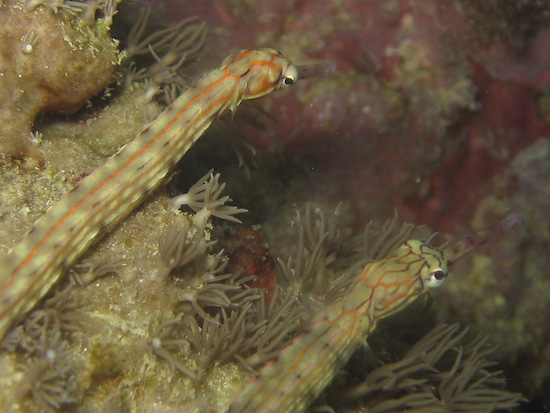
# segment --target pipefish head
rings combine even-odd
[[[441,286],[445,280],[448,274],[448,261],[445,259],[443,251],[433,247],[424,242],[417,240],[409,240],[402,245],[398,251],[402,254],[400,258],[401,262],[410,262],[410,271],[414,272],[421,281],[424,287],[429,288],[435,288]]]
[[[368,275],[372,282],[371,287],[378,292],[374,310],[378,317],[384,317],[401,310],[429,289],[441,286],[448,275],[448,263],[444,256],[443,252],[419,240],[408,240],[399,247],[394,255],[376,263],[372,263],[373,269],[372,274]]]
[[[227,58],[222,64],[222,68],[225,68],[229,76],[235,76],[241,78],[240,82],[242,89],[242,99],[255,99],[264,96],[277,89],[290,86],[297,82],[299,76],[297,67],[289,60],[282,56],[280,52],[270,48],[261,48],[256,50],[242,50]]]
[[[383,260],[372,264],[365,269],[363,277],[368,278],[369,287],[377,290],[377,299],[374,308],[379,317],[395,313],[410,303],[425,291],[442,285],[448,274],[448,267],[472,251],[497,240],[517,225],[521,224],[522,220],[518,214],[511,214],[494,225],[453,244],[443,246],[439,248],[432,247],[426,243],[418,240],[408,240],[397,249],[394,255]]]

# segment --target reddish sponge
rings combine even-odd
[[[256,281],[247,284],[251,287],[256,287],[264,289],[266,293],[266,300],[269,302],[277,285],[277,273],[273,259],[269,255],[267,245],[258,232],[249,227],[244,227],[231,230],[224,242],[224,247],[228,253],[229,257],[229,262],[226,270],[231,273],[242,271],[241,277],[256,276]]]
[[[118,43],[110,38],[108,25],[102,20],[98,20],[92,25],[86,25],[80,17],[64,11],[54,12],[41,6],[26,12],[21,1],[12,1],[0,6],[0,153],[12,156],[20,156],[29,153],[29,137],[36,115],[41,112],[50,111],[65,113],[73,112],[80,108],[87,99],[101,91],[112,81],[119,59]]]

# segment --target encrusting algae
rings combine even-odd
[[[105,15],[89,24],[78,16],[87,9],[83,6],[79,12],[64,12],[65,2],[56,2],[54,9],[42,6],[38,7],[39,2],[19,1],[5,1],[0,8],[0,53],[2,57],[0,69],[0,127],[2,134],[0,149],[3,155],[19,156],[28,154],[32,148],[30,137],[36,116],[44,112],[71,113],[79,109],[90,98],[105,89],[113,80],[122,56],[118,47],[118,41],[111,38],[109,31],[111,16]]]
[[[83,246],[51,265],[65,268],[65,275],[46,296],[46,286],[30,293],[45,296],[38,305],[28,304],[2,340],[0,359],[0,405],[10,412],[55,411],[225,411],[245,387],[247,381],[269,362],[296,354],[295,345],[317,328],[315,312],[347,303],[361,269],[384,261],[413,234],[427,243],[433,238],[412,225],[395,226],[395,220],[354,239],[344,235],[337,218],[309,206],[296,220],[299,233],[295,254],[280,264],[281,284],[270,292],[254,286],[255,276],[227,270],[229,260],[219,235],[227,225],[238,225],[245,209],[233,206],[218,173],[210,171],[184,194],[170,199],[164,186],[152,192],[146,203],[118,224],[99,243],[85,251]],[[20,95],[1,97],[2,153],[0,250],[4,258],[45,211],[58,219],[83,204],[79,200],[103,185],[93,180],[102,164],[115,165],[109,174],[99,174],[103,182],[111,179],[118,163],[140,151],[109,157],[138,134],[148,122],[160,119],[141,134],[145,145],[170,128],[170,109],[162,114],[156,95],[180,110],[184,102],[173,98],[190,86],[181,71],[204,44],[206,27],[191,20],[145,35],[149,11],[141,11],[124,53],[108,33],[119,1],[4,1],[0,7],[0,19],[25,21],[16,28],[1,24],[2,35],[17,40],[19,52],[1,54],[2,77],[12,79],[2,91],[17,89]],[[438,327],[405,353],[393,352],[381,368],[366,368],[367,374],[333,382],[343,395],[339,398],[329,391],[317,402],[327,409],[356,408],[356,402],[375,411],[395,411],[423,407],[495,409],[515,407],[522,396],[501,389],[486,358],[490,351],[481,338],[466,342],[465,331],[455,325]],[[211,100],[198,100],[203,88],[247,76],[250,68],[269,72],[261,81],[252,76],[242,96],[222,95],[229,103],[222,109],[234,111],[242,98],[256,97],[297,80],[294,66],[272,49],[233,54],[223,65],[200,80],[197,94],[189,98],[196,105],[207,106]],[[32,134],[37,114],[46,111],[73,112],[110,84],[114,89],[73,119],[41,120],[39,132]],[[77,231],[103,232],[105,223],[121,220],[101,215],[93,204],[74,224],[46,227],[44,239],[60,227],[64,240],[88,213],[104,218]],[[68,99],[43,84],[36,65],[24,59],[40,57],[43,71],[67,82],[59,89],[71,95]],[[116,208],[120,196],[133,207],[142,198],[116,186],[111,189],[115,199],[105,203],[105,208]],[[191,103],[185,110],[197,110],[191,120],[208,118],[196,131],[198,138],[218,113],[200,113]],[[345,366],[343,358],[314,393],[319,394]],[[156,160],[148,158],[124,177],[130,180]],[[178,160],[175,156],[158,175],[157,184],[169,181],[168,169]],[[232,406],[234,411],[264,411],[261,393],[254,408]],[[41,259],[36,272],[61,248],[56,243]],[[151,64],[143,70],[135,66],[147,48]],[[60,43],[46,43],[43,34],[46,26]],[[76,186],[74,201],[55,202]],[[355,346],[346,349],[348,359],[366,338],[357,336]],[[66,68],[62,73],[53,70],[50,59]],[[42,54],[46,45],[61,54]],[[3,305],[10,307],[13,297],[3,297]],[[83,252],[83,258],[72,265],[72,257]],[[145,193],[157,185],[144,183]],[[121,74],[113,87],[115,69]],[[33,105],[25,98],[36,93]],[[89,244],[88,235],[83,235],[82,244]],[[95,142],[107,134],[107,142]],[[434,269],[426,275],[439,277]],[[310,395],[307,382],[302,390]],[[309,395],[307,405],[316,401]]]

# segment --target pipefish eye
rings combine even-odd
[[[447,276],[447,271],[444,270],[440,268],[437,268],[430,272],[429,277],[430,278],[427,278],[425,283],[427,287],[432,288],[439,287],[444,281]]]
[[[295,65],[291,64],[290,63],[283,71],[281,77],[281,87],[287,87],[293,85],[297,81],[299,76],[297,67]]]

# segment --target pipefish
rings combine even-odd
[[[43,215],[12,250],[0,260],[0,340],[4,337],[10,326],[21,319],[50,289],[63,273],[91,244],[139,205],[149,193],[157,188],[173,167],[212,123],[216,119],[228,111],[234,112],[242,101],[262,97],[277,89],[294,84],[298,79],[298,68],[276,50],[269,48],[242,50],[226,58],[219,68],[206,75],[177,99],[153,121],[132,141],[126,145],[116,154],[86,177]]]
[[[378,321],[401,310],[430,289],[441,286],[448,274],[448,266],[473,250],[500,237],[504,233],[521,222],[521,218],[516,214],[512,214],[492,227],[444,249],[438,249],[418,240],[407,240],[389,257],[367,265],[356,277],[351,287],[342,300],[335,302],[314,316],[307,331],[299,336],[279,354],[277,359],[264,367],[257,378],[253,378],[231,404],[228,413],[279,412],[304,412],[331,382],[339,370],[344,367],[355,351],[363,344],[370,332],[374,330]]]

